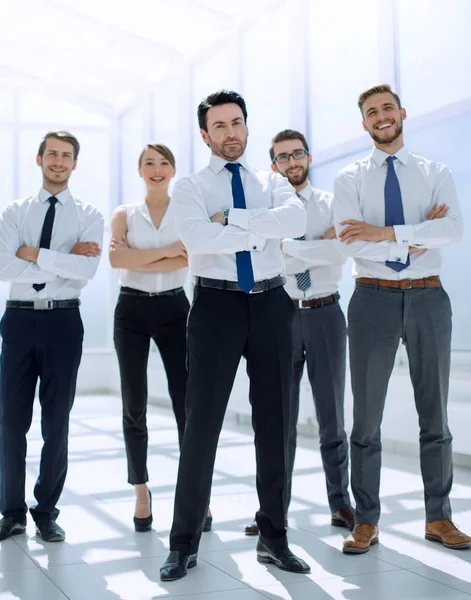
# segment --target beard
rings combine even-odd
[[[247,144],[247,136],[243,141],[239,140],[233,140],[224,142],[220,145],[208,136],[209,138],[209,146],[213,154],[221,157],[229,161],[233,161],[238,159],[245,151]]]
[[[383,133],[383,137],[371,131],[369,133],[372,139],[378,144],[388,145],[394,142],[402,135],[403,131],[403,122],[401,118],[400,122],[395,124],[395,127],[384,131]]]
[[[287,178],[291,185],[296,186],[302,185],[308,179],[309,173],[309,166],[305,167],[301,165],[301,172],[294,175],[290,174],[287,170],[283,175]]]

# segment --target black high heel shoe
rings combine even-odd
[[[203,532],[210,532],[212,528],[212,524],[213,518],[211,513],[208,507],[208,512],[209,510],[210,514],[206,516],[203,528]]]
[[[134,527],[136,532],[146,532],[151,530],[153,520],[152,511],[152,497],[151,492],[152,491],[148,490],[149,494],[150,504],[150,509],[151,511],[149,516],[144,518],[139,518],[135,517],[133,518],[134,522]]]

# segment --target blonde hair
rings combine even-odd
[[[152,149],[156,151],[169,161],[173,168],[176,168],[175,158],[171,150],[166,146],[162,144],[156,143],[150,143],[145,146],[140,155],[138,161],[139,169],[142,165],[142,160],[145,153],[147,149]]]

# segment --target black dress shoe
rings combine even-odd
[[[5,517],[0,520],[0,541],[4,540],[12,536],[21,534],[25,533],[26,529],[26,519],[24,522],[20,522],[12,517]]]
[[[246,536],[254,536],[259,534],[259,528],[257,523],[255,519],[243,529]]]
[[[354,509],[350,506],[345,506],[340,509],[332,514],[331,525],[338,527],[344,527],[352,531],[355,525],[354,518]]]
[[[152,497],[151,492],[152,491],[148,490],[149,494],[150,504],[150,516],[142,518],[133,517],[135,532],[146,532],[151,530],[153,520],[152,511]]]
[[[212,528],[212,524],[213,518],[211,514],[210,514],[206,516],[205,522],[203,528],[203,532],[210,532]]]
[[[257,558],[258,562],[268,564],[273,563],[279,568],[286,571],[300,573],[309,573],[311,569],[307,563],[293,554],[287,545],[280,547],[276,547],[272,548],[259,538],[257,545]]]
[[[49,542],[61,542],[65,540],[65,531],[53,520],[52,519],[36,523],[36,532],[44,541]]]
[[[160,569],[160,577],[162,581],[171,581],[183,578],[187,573],[187,569],[194,568],[197,564],[197,554],[189,555],[179,551],[171,551],[167,559]]]

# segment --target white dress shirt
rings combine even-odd
[[[26,300],[47,299],[58,300],[78,298],[81,290],[95,274],[101,257],[86,257],[69,253],[77,242],[95,242],[102,248],[104,221],[102,214],[94,207],[73,196],[68,189],[56,195],[57,200],[50,249],[40,248],[37,264],[15,257],[20,246],[39,247],[40,238],[45,216],[50,204],[47,200],[53,195],[41,187],[38,195],[8,204],[0,217],[0,280],[10,282],[9,298],[13,300]],[[33,283],[46,283],[46,287],[38,292],[32,287]]]
[[[394,225],[396,241],[368,242],[358,241],[348,245],[342,242],[342,252],[354,258],[353,276],[394,280],[422,278],[439,274],[441,263],[440,247],[460,241],[462,234],[462,218],[454,182],[451,173],[446,166],[410,152],[403,146],[395,155],[397,159],[394,163],[401,191],[405,225]],[[371,155],[346,167],[337,175],[334,188],[334,213],[337,235],[344,229],[339,223],[346,220],[353,219],[379,226],[385,226],[385,209],[384,190],[387,171],[387,153],[375,148]],[[410,266],[398,272],[386,266],[385,261],[406,263],[410,245],[424,250],[410,255]],[[425,220],[434,204],[446,204],[449,208],[448,214],[443,219]]]
[[[340,244],[337,239],[329,240],[322,239],[326,231],[334,224],[332,210],[332,194],[314,188],[308,184],[298,193],[304,203],[307,215],[307,228],[304,240],[284,239],[282,248],[285,256],[286,274],[286,284],[285,289],[291,298],[307,300],[326,297],[337,292],[342,273],[342,266],[347,260],[341,251]],[[310,273],[311,285],[307,290],[303,291],[298,288],[295,274],[305,272],[307,269]]]
[[[127,240],[130,248],[145,250],[167,246],[179,240],[175,227],[173,201],[171,201],[158,229],[154,225],[146,203],[126,205],[127,221]],[[129,269],[120,269],[120,285],[151,293],[166,291],[182,287],[187,278],[188,268],[163,273],[147,273]]]
[[[212,154],[209,166],[194,174],[177,182],[173,192],[177,230],[189,254],[191,275],[233,281],[237,281],[237,273],[235,253],[239,251],[251,251],[252,264],[255,282],[268,279],[284,273],[284,262],[279,240],[286,237],[299,237],[305,233],[306,215],[302,202],[298,199],[293,188],[286,178],[272,172],[256,172],[249,167],[244,156],[238,159],[246,203],[246,209],[234,209],[231,184],[232,174],[224,167],[229,162]],[[230,208],[228,225],[213,223],[209,220],[214,214]]]

